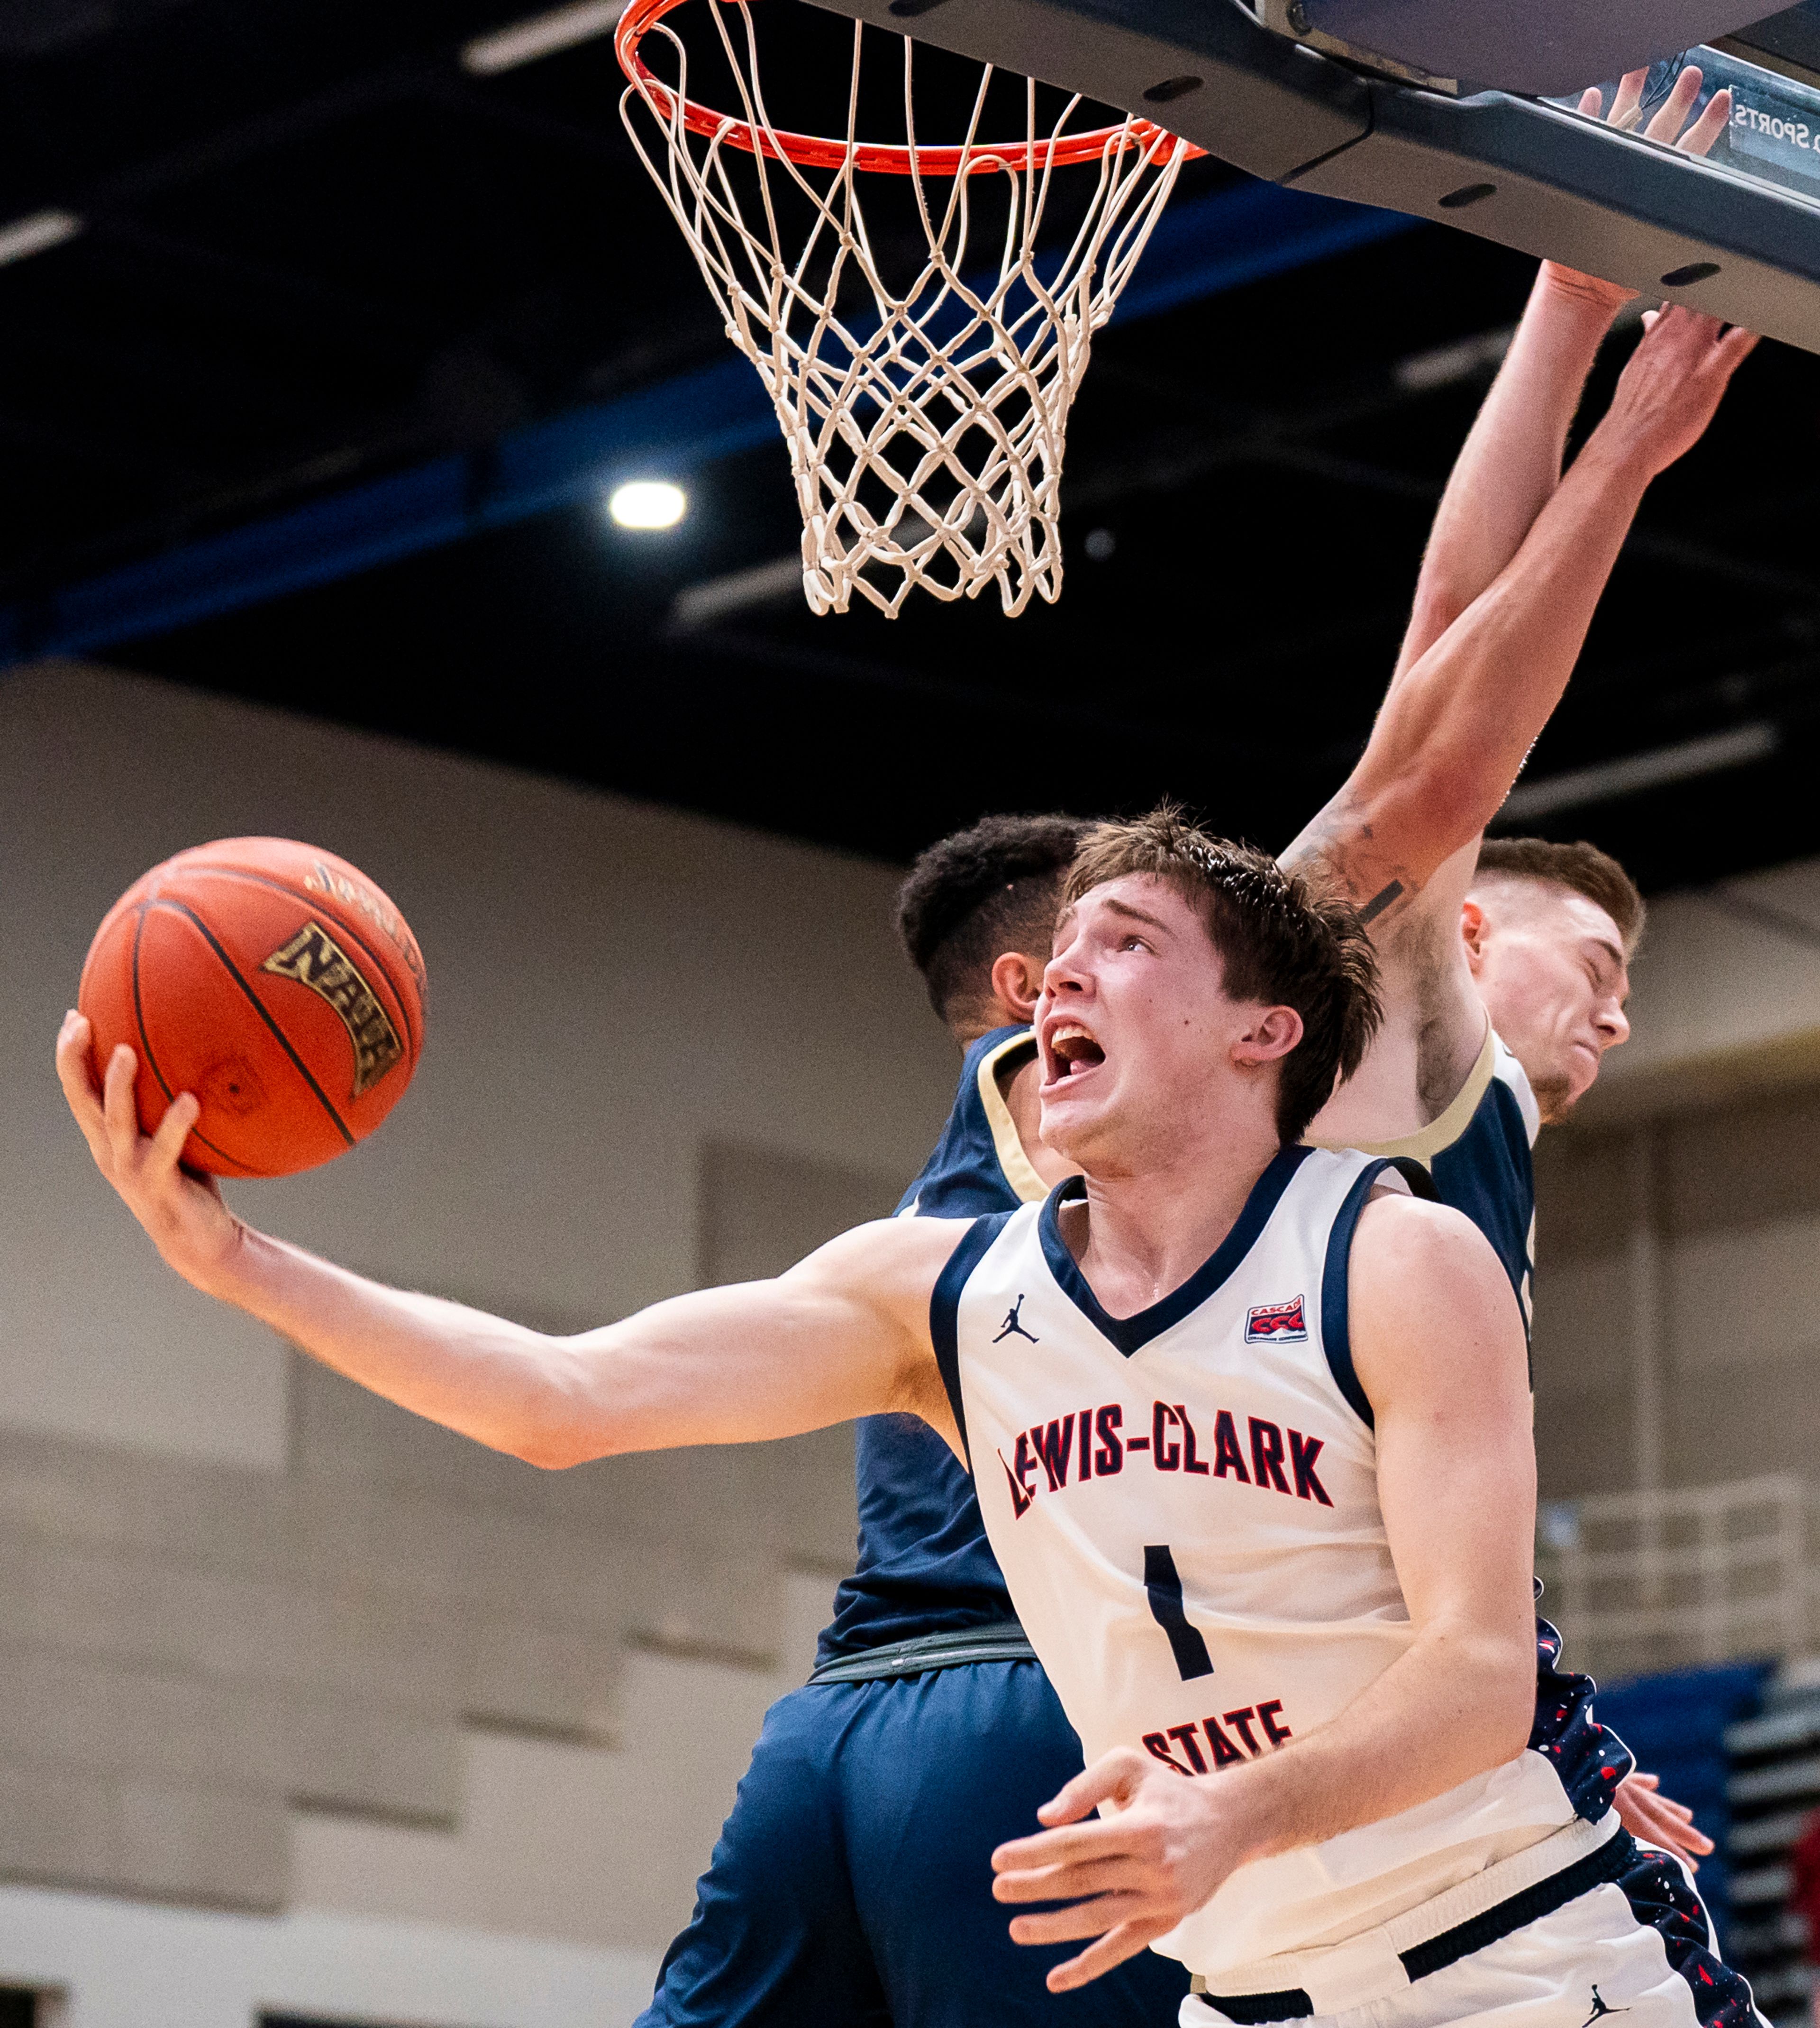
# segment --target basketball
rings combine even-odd
[[[327,852],[289,839],[246,838],[218,841],[182,852],[146,872],[113,905],[94,938],[81,974],[78,1007],[91,1022],[98,1077],[121,1042],[138,1053],[137,1105],[142,1131],[154,1133],[176,1095],[193,1092],[202,1108],[183,1153],[187,1166],[226,1176],[275,1176],[308,1170],[333,1159],[373,1132],[403,1094],[421,1057],[426,977],[416,940],[387,895],[352,865]]]

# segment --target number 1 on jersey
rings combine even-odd
[[[1169,1545],[1145,1545],[1144,1578],[1151,1612],[1168,1638],[1180,1677],[1186,1682],[1215,1673],[1202,1634],[1189,1623],[1186,1615],[1182,1584]]]

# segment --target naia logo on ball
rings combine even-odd
[[[379,1080],[403,1056],[402,1045],[389,1016],[364,976],[320,923],[313,920],[264,961],[261,970],[300,982],[327,1002],[340,1017],[354,1046],[356,1067],[353,1095],[357,1098]]]
[[[1299,1295],[1289,1301],[1256,1307],[1248,1310],[1245,1337],[1248,1342],[1277,1342],[1305,1341],[1308,1338],[1304,1296]]]

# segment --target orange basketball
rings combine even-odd
[[[186,1164],[227,1176],[279,1176],[329,1161],[375,1131],[405,1091],[420,1057],[424,1031],[425,970],[416,939],[386,894],[346,860],[293,840],[251,838],[222,840],[184,851],[152,869],[125,893],[102,922],[83,964],[78,1005],[92,1023],[97,1075],[123,1041],[138,1052],[137,1105],[142,1130],[153,1133],[177,1094],[193,1092],[202,1108],[183,1151]]]

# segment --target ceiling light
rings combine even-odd
[[[672,527],[683,518],[688,506],[687,495],[681,487],[666,481],[631,481],[615,487],[608,502],[609,515],[616,525],[629,529],[655,530]]]
[[[17,261],[65,242],[79,235],[84,229],[84,221],[76,215],[60,210],[47,210],[28,215],[0,228],[0,265]]]
[[[578,3],[534,17],[468,43],[461,52],[461,63],[471,72],[484,75],[498,73],[612,32],[623,12],[626,0],[579,0]]]

